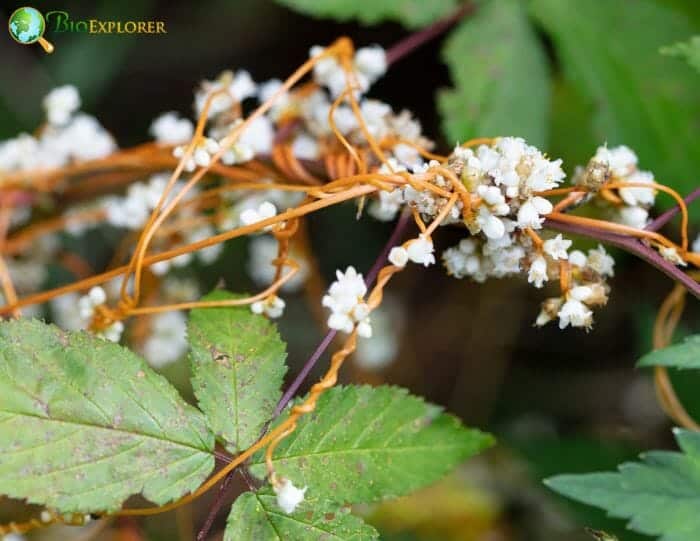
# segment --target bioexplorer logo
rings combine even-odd
[[[9,19],[8,26],[10,34],[14,40],[23,45],[29,45],[38,42],[43,49],[48,53],[52,53],[54,49],[53,45],[42,37],[46,29],[46,24],[43,16],[38,10],[32,7],[21,7],[14,11]]]
[[[32,7],[21,7],[13,12],[9,19],[8,26],[10,34],[14,40],[21,44],[26,45],[37,43],[48,53],[53,52],[54,48],[52,44],[43,37],[46,30],[57,33],[63,33],[68,32],[94,34],[163,34],[167,33],[165,22],[154,20],[132,20],[124,21],[93,19],[84,20],[78,19],[73,19],[67,11],[57,10],[47,12],[45,17],[36,9]]]

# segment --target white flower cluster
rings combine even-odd
[[[549,281],[560,278],[560,262],[569,260],[573,282],[563,297],[557,300],[550,299],[545,303],[550,319],[558,317],[562,326],[589,327],[592,322],[592,313],[589,308],[607,302],[606,277],[612,276],[612,260],[602,249],[591,251],[587,257],[580,252],[569,252],[572,242],[560,234],[536,244],[531,237],[532,231],[541,229],[546,216],[553,208],[551,203],[539,193],[558,187],[564,178],[560,160],[552,161],[521,138],[497,138],[491,145],[481,145],[474,149],[457,147],[448,160],[447,167],[454,172],[470,193],[472,207],[465,213],[460,205],[455,205],[456,212],[448,215],[441,225],[463,221],[470,235],[442,253],[442,260],[449,274],[457,278],[468,277],[478,282],[493,278],[524,274],[534,287],[541,288]],[[397,189],[379,198],[379,207],[396,212],[405,204],[412,206],[428,221],[433,220],[447,202],[447,198],[428,190],[418,191],[408,185],[396,196]],[[410,260],[429,265],[433,244],[420,237],[402,247],[395,247],[390,254],[390,263],[400,267]],[[452,192],[453,188],[440,174],[431,181],[444,190]],[[431,163],[419,169],[427,172],[436,164]],[[546,322],[544,317],[539,317],[538,325]]]
[[[150,334],[143,344],[142,351],[144,356],[152,367],[161,368],[178,360],[185,354],[188,348],[188,343],[186,338],[187,326],[187,319],[182,311],[169,311],[153,315],[150,320]]]
[[[218,213],[220,217],[217,226],[220,231],[224,232],[242,225],[250,225],[275,216],[280,212],[295,206],[304,198],[300,192],[290,192],[271,189],[264,191],[244,193],[239,192],[226,199],[223,206]],[[264,229],[269,231],[273,227],[267,227]]]
[[[23,133],[12,139],[0,142],[0,170],[5,172],[57,168],[76,162],[103,158],[115,151],[117,147],[113,138],[94,117],[81,113],[75,114],[80,106],[80,98],[75,87],[65,86],[54,89],[43,99],[48,122],[36,136]]]
[[[559,317],[559,326],[562,330],[568,326],[590,329],[593,321],[593,315],[591,308],[606,305],[608,298],[609,288],[605,280],[614,275],[614,260],[606,252],[602,245],[597,248],[590,250],[587,255],[580,251],[572,251],[568,256],[573,282],[571,286],[562,296],[550,298],[544,301],[536,322],[536,326],[541,326]],[[550,268],[550,274],[556,273]]]
[[[653,172],[638,170],[638,157],[631,149],[623,145],[612,148],[600,146],[585,168],[578,168],[574,182],[596,190],[608,181],[639,184],[643,186],[622,186],[617,189],[621,202],[613,207],[611,219],[624,225],[639,229],[645,228],[649,222],[649,210],[654,205],[657,191],[653,186],[646,187],[645,184],[652,185],[655,181]],[[661,257],[675,265],[686,266],[687,264],[673,246],[658,246]]]
[[[557,187],[564,178],[560,160],[550,161],[521,138],[498,138],[492,145],[481,145],[474,150],[457,147],[448,160],[448,166],[460,179],[473,198],[472,208],[463,220],[471,235],[443,253],[443,261],[450,275],[460,278],[468,276],[480,283],[490,277],[501,277],[520,273],[527,256],[532,250],[532,240],[524,233],[525,229],[540,230],[546,214],[552,211],[551,202],[536,193]],[[428,190],[419,191],[407,186],[404,190],[404,202],[414,207],[428,220],[433,220],[448,200]],[[561,250],[556,251],[554,242],[548,242],[544,253],[552,259],[562,258]],[[456,212],[448,215],[442,224],[455,223],[463,215],[461,205],[455,205]],[[532,281],[542,283],[542,260],[537,260]],[[452,191],[453,187],[439,174],[433,182],[444,190]]]
[[[277,504],[285,513],[290,514],[294,512],[297,507],[304,499],[307,488],[299,489],[288,479],[281,479],[280,482],[273,485],[273,489],[277,496]]]
[[[88,293],[78,299],[78,305],[79,315],[83,322],[83,326],[87,326],[91,321],[96,311],[96,308],[106,303],[107,299],[107,295],[105,291],[102,287],[97,286],[90,289]],[[105,328],[95,334],[113,342],[119,342],[124,329],[124,324],[120,321],[115,321]]]
[[[354,77],[359,89],[356,89],[361,93],[365,93],[373,83],[385,73],[387,68],[386,54],[382,47],[375,45],[358,49],[355,54],[352,68]],[[329,56],[319,60],[314,67],[313,75],[316,82],[328,88],[334,98],[339,96],[345,89],[348,82],[346,74],[341,65],[335,57]],[[317,45],[310,49],[310,57],[314,57],[322,53],[324,48]]]
[[[427,267],[435,263],[434,248],[432,240],[424,235],[420,234],[418,238],[410,240],[406,244],[406,249],[402,246],[397,246],[392,248],[388,256],[389,262],[398,267],[402,268],[410,261]]]
[[[228,71],[222,72],[215,81],[204,80],[201,84],[195,95],[195,110],[198,117],[202,112],[206,101],[211,93],[218,92],[212,99],[208,114],[208,118],[212,118],[229,111],[232,107],[248,98],[255,97],[257,90],[257,85],[252,79],[249,72],[242,70],[236,72]]]
[[[158,203],[167,185],[169,178],[168,174],[159,173],[152,176],[148,182],[131,183],[124,197],[113,196],[104,199],[103,206],[106,212],[107,223],[117,227],[125,228],[131,230],[140,230],[146,223],[151,213]],[[169,193],[175,194],[183,187],[184,183],[178,182]],[[191,198],[192,190],[185,196]],[[166,202],[173,198],[171,194]]]
[[[157,142],[168,145],[176,145],[183,144],[191,140],[194,132],[194,125],[189,119],[180,117],[176,112],[171,111],[162,114],[153,121],[150,127],[150,132]]]
[[[344,273],[339,270],[335,271],[337,280],[332,283],[327,293],[322,300],[323,305],[331,310],[331,314],[328,319],[328,327],[348,333],[352,333],[356,326],[358,335],[365,338],[372,337],[371,321],[369,317],[370,311],[369,306],[364,302],[364,297],[367,292],[367,288],[362,275],[350,265]]]
[[[61,126],[66,124],[74,113],[80,108],[81,104],[80,96],[76,88],[71,85],[65,85],[54,89],[45,96],[43,102],[43,106],[46,112],[48,122],[53,125],[57,126]]]
[[[638,169],[638,157],[631,149],[624,145],[611,148],[604,146],[599,147],[585,169],[578,168],[573,180],[574,184],[581,184],[590,188],[596,188],[606,181],[647,184],[654,183],[654,174],[648,171],[642,171]],[[630,187],[619,188],[618,192],[622,202],[621,206],[616,207],[612,217],[613,221],[632,227],[642,229],[646,226],[649,220],[649,210],[654,204],[657,191],[652,187]]]
[[[272,295],[261,301],[254,302],[251,306],[251,311],[256,314],[263,314],[270,318],[275,319],[282,316],[286,305],[285,301],[276,295]]]

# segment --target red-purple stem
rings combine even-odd
[[[674,280],[683,284],[695,297],[700,299],[700,284],[685,273],[675,265],[665,260],[654,250],[637,239],[579,225],[547,219],[544,224],[545,227],[559,231],[581,235],[598,240],[625,250],[637,256],[658,269]]]
[[[214,521],[224,502],[224,497],[231,482],[232,481],[235,470],[228,473],[220,485],[218,492],[211,506],[208,514],[201,528],[196,537],[196,541],[204,541],[212,527]]]
[[[275,408],[273,416],[277,418],[295,394],[315,365],[330,345],[337,334],[337,330],[329,330],[310,357],[305,363],[301,370],[294,380],[287,389]],[[369,289],[373,285],[381,268],[386,264],[389,252],[392,248],[398,244],[408,225],[411,217],[409,213],[402,213],[397,222],[392,233],[381,252],[368,272],[365,278],[365,283]]]
[[[406,56],[427,42],[442,34],[464,17],[471,14],[476,10],[476,6],[471,3],[466,3],[460,7],[457,11],[450,15],[417,32],[413,33],[394,45],[386,51],[386,59],[388,65],[392,65]]]
[[[677,204],[676,206],[661,214],[649,224],[647,225],[645,229],[651,231],[657,231],[661,228],[676,215],[680,212],[680,208]],[[700,197],[700,187],[694,190],[684,198],[684,202],[688,205]]]

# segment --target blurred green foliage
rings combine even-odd
[[[439,91],[437,103],[442,116],[445,135],[449,143],[453,144],[477,137],[490,137],[507,135],[520,136],[532,144],[542,147],[546,144],[550,106],[550,90],[547,61],[543,48],[528,20],[523,4],[518,0],[503,0],[499,2],[488,2],[459,26],[450,36],[443,50],[443,58],[450,70],[455,89]]]

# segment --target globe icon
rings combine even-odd
[[[9,20],[9,28],[11,36],[20,43],[25,44],[31,44],[37,42],[42,36],[45,30],[45,22],[43,16],[37,9],[30,7],[22,7],[13,12]]]

